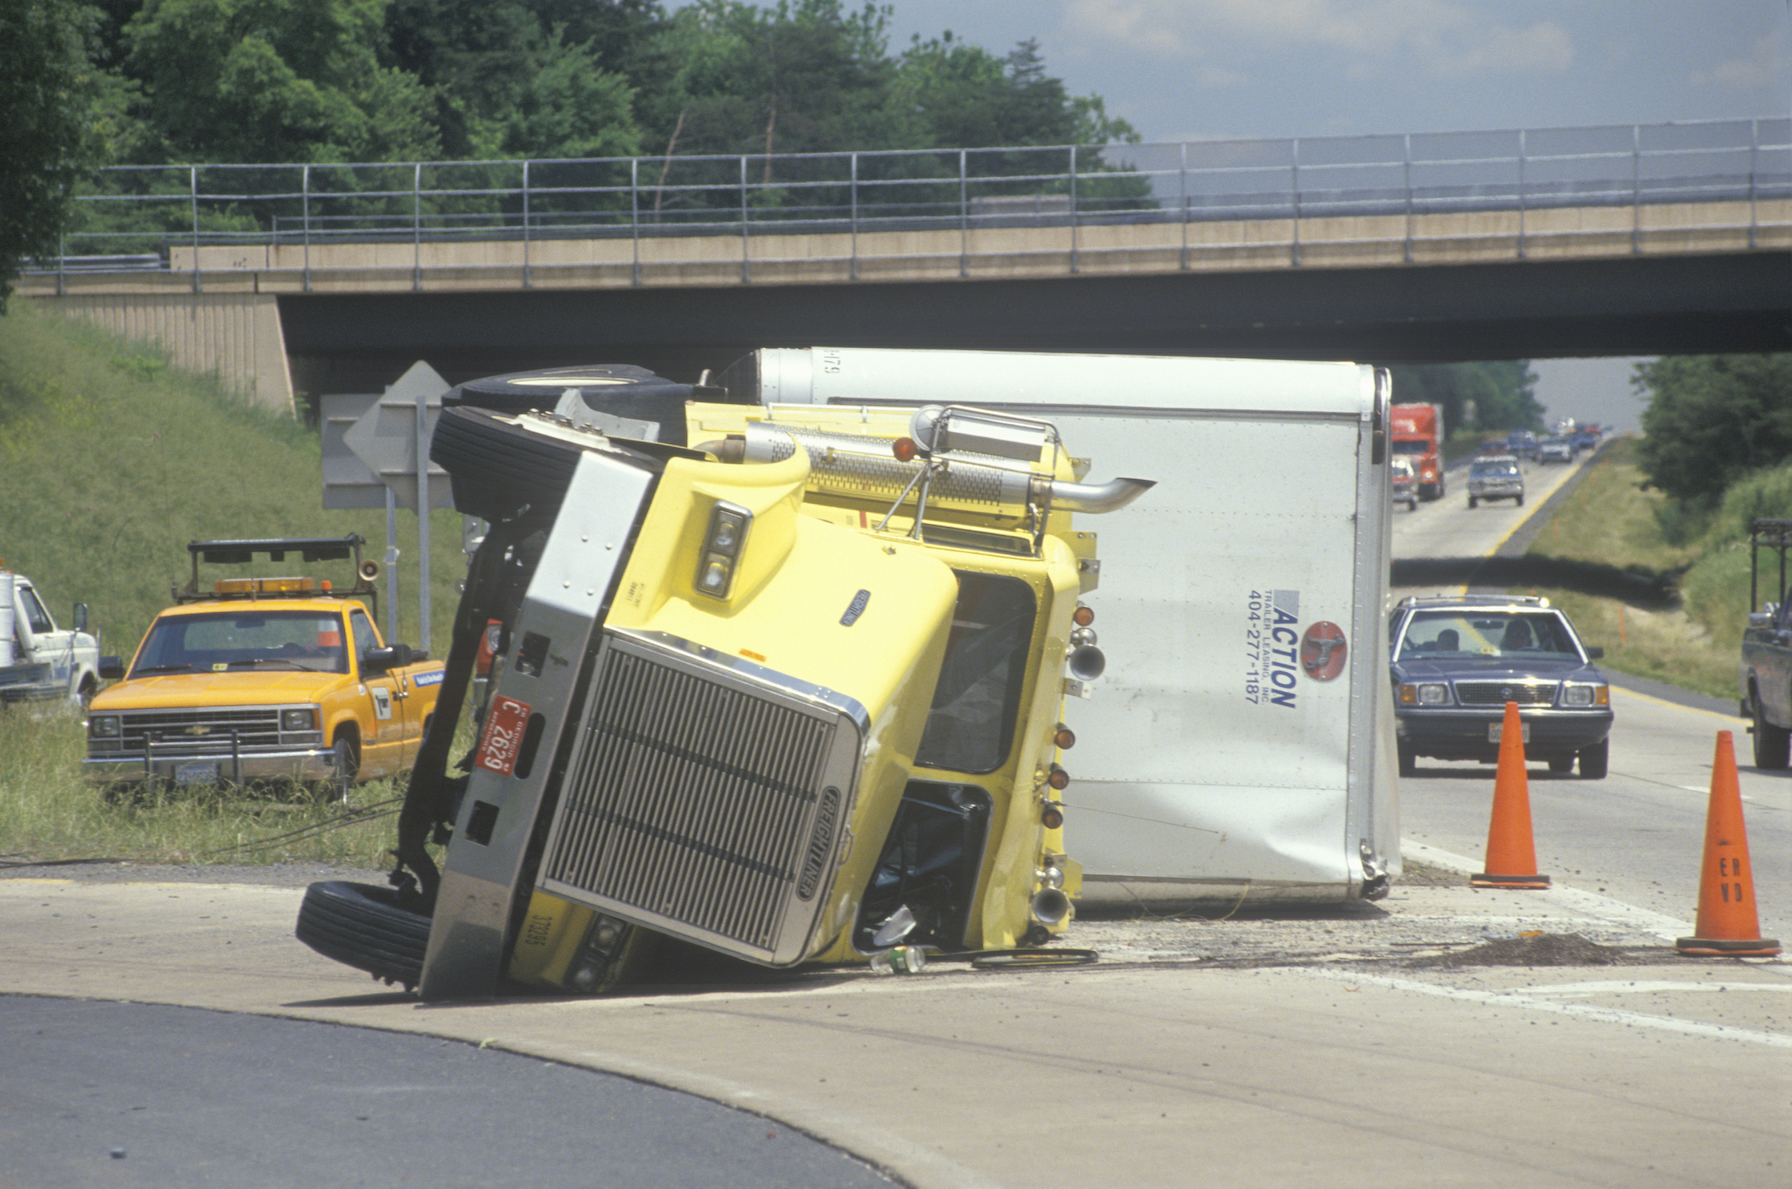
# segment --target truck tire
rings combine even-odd
[[[1582,749],[1579,753],[1579,771],[1582,779],[1604,779],[1608,773],[1609,750],[1609,738],[1590,747]]]
[[[1763,770],[1782,770],[1787,768],[1792,755],[1792,730],[1772,725],[1766,720],[1758,692],[1752,699],[1752,725],[1754,767]]]
[[[1410,745],[1402,743],[1396,743],[1398,774],[1403,777],[1410,777],[1416,775],[1416,753]]]
[[[352,735],[344,731],[336,736],[333,745],[334,756],[331,777],[316,783],[315,792],[320,798],[339,804],[347,804],[358,773],[358,747]]]
[[[547,513],[560,506],[582,451],[576,445],[517,427],[482,409],[455,407],[442,409],[432,441],[430,458],[450,474],[456,510],[494,522],[508,519],[525,504]]]
[[[1521,494],[1515,498],[1515,506],[1522,507],[1525,501],[1525,497]]]
[[[1467,506],[1469,509],[1473,509],[1477,507],[1477,499],[1473,494],[1467,497]]]
[[[394,888],[338,881],[311,883],[303,899],[295,932],[298,939],[324,956],[363,971],[384,982],[401,984],[407,991],[414,989],[420,979],[431,923],[429,916],[401,907]]]

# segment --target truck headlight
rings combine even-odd
[[[1604,684],[1571,684],[1564,687],[1562,702],[1564,706],[1585,707],[1609,705],[1609,687]]]
[[[100,715],[89,717],[89,737],[100,738],[118,738],[121,733],[121,720],[119,716],[113,715]]]
[[[717,598],[726,598],[731,588],[735,568],[752,515],[747,509],[735,505],[719,502],[712,509],[694,585],[699,592]]]
[[[314,708],[284,710],[281,714],[281,729],[286,732],[307,732],[316,730],[317,715]]]
[[[1450,701],[1447,684],[1439,683],[1417,683],[1415,684],[1404,684],[1399,687],[1399,700],[1401,705],[1447,705]]]

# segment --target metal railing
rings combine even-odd
[[[1518,255],[1524,255],[1525,214],[1560,207],[1633,207],[1632,248],[1640,251],[1644,209],[1669,204],[1746,203],[1746,246],[1757,247],[1761,204],[1792,197],[1792,119],[1777,117],[1673,124],[1155,144],[648,158],[499,160],[389,164],[124,166],[106,169],[77,201],[80,215],[59,259],[39,262],[33,272],[67,274],[171,270],[174,252],[191,247],[194,286],[204,273],[268,268],[266,263],[200,264],[203,247],[297,247],[306,289],[310,287],[313,248],[349,243],[410,245],[413,285],[422,285],[424,243],[506,240],[520,242],[523,285],[548,264],[533,258],[536,245],[553,240],[630,240],[634,283],[642,281],[642,242],[669,237],[734,237],[742,281],[752,280],[753,240],[772,235],[839,235],[843,250],[817,259],[848,260],[856,280],[861,262],[904,257],[861,251],[862,236],[889,231],[955,231],[961,273],[968,273],[973,232],[997,227],[1067,228],[1071,272],[1076,270],[1083,228],[1120,224],[1180,224],[1181,267],[1190,267],[1190,227],[1211,221],[1286,221],[1288,264],[1302,264],[1302,222],[1337,216],[1397,216],[1410,262],[1426,215],[1482,211],[1519,212]]]

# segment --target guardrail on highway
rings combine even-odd
[[[1370,236],[1404,242],[1403,260],[1414,261],[1415,246],[1464,233],[1432,216],[1516,212],[1516,254],[1525,255],[1526,217],[1569,208],[1629,208],[1630,249],[1641,252],[1645,233],[1734,231],[1753,249],[1764,229],[1784,232],[1792,189],[1792,120],[1778,117],[1673,124],[1155,144],[648,158],[344,164],[131,166],[107,168],[77,201],[81,216],[57,260],[40,262],[34,273],[55,275],[61,292],[70,273],[189,272],[197,289],[203,273],[266,270],[274,254],[310,288],[316,250],[347,245],[409,245],[414,284],[422,284],[425,244],[492,242],[519,245],[522,284],[568,260],[537,248],[558,241],[632,241],[632,251],[605,259],[630,264],[640,284],[643,242],[726,237],[745,280],[752,280],[753,240],[776,236],[842,237],[836,245],[801,259],[847,261],[855,279],[861,262],[941,257],[955,234],[960,272],[967,276],[974,232],[1015,228],[1066,228],[1070,272],[1077,268],[1084,228],[1179,224],[1181,233],[1155,245],[1179,251],[1181,268],[1215,243],[1189,229],[1216,223],[1253,224],[1249,246],[1298,267],[1325,220],[1379,219]],[[1558,221],[1548,235],[1624,234],[1609,218],[1595,225]],[[517,269],[514,264],[462,260],[455,269]],[[216,248],[266,248],[233,258]],[[918,248],[905,233],[931,237]]]

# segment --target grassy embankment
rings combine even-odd
[[[1749,521],[1758,516],[1792,517],[1792,465],[1761,473],[1733,487],[1715,514],[1691,524],[1659,492],[1644,490],[1633,437],[1612,442],[1529,548],[1526,559],[1565,560],[1627,572],[1644,580],[1639,587],[1661,589],[1667,597],[1631,600],[1594,590],[1543,586],[1518,588],[1513,593],[1538,593],[1565,609],[1587,642],[1605,647],[1603,665],[1614,671],[1650,678],[1731,701],[1737,699],[1738,644],[1748,608],[1749,561],[1746,543]],[[1762,599],[1777,597],[1764,589]]]
[[[322,511],[318,436],[291,417],[249,406],[211,379],[175,373],[153,347],[118,340],[84,324],[48,317],[16,298],[0,326],[0,560],[34,580],[65,627],[74,601],[90,603],[104,652],[130,655],[151,619],[190,576],[188,540],[362,534],[371,558],[384,556],[385,513]],[[135,805],[109,804],[79,777],[84,735],[74,718],[0,711],[0,862],[114,855],[147,861],[273,861],[290,857],[379,867],[392,823],[379,821],[263,846],[261,840],[323,825],[341,812],[328,806],[188,792]],[[463,560],[459,516],[439,511],[432,520],[432,649],[445,656]],[[417,645],[416,517],[400,512],[399,640]],[[395,790],[379,781],[355,792],[358,807],[391,800]],[[202,566],[201,581],[228,573]],[[343,564],[334,576],[338,586],[351,578]]]

